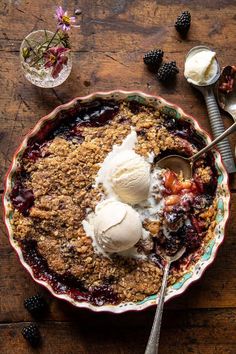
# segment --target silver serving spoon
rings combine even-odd
[[[166,256],[165,259],[165,266],[164,271],[161,288],[159,298],[153,323],[152,328],[146,348],[145,353],[146,354],[156,354],[158,353],[158,349],[160,336],[160,330],[161,326],[163,309],[164,305],[165,296],[167,285],[168,276],[170,268],[171,263],[172,263],[180,259],[183,255],[187,248],[183,247],[173,256],[171,257]]]
[[[217,71],[215,76],[206,84],[198,84],[197,82],[193,82],[190,78],[186,77],[187,81],[191,83],[193,87],[197,89],[203,94],[206,104],[208,112],[210,123],[214,138],[218,137],[219,135],[223,133],[225,129],[218,107],[217,103],[215,99],[213,88],[220,76],[220,67],[218,61],[216,60],[217,67]],[[218,146],[225,166],[228,173],[236,172],[236,168],[232,153],[229,142],[228,140],[224,140],[219,143]],[[211,50],[207,47],[202,45],[203,46],[197,46],[192,48],[186,56],[186,60],[191,56],[202,50]]]
[[[208,151],[214,146],[221,141],[230,134],[236,130],[236,122],[230,126],[230,127],[219,136],[215,139],[209,144],[192,156],[187,158],[183,157],[179,155],[170,155],[163,158],[156,163],[158,167],[172,170],[178,174],[182,171],[183,175],[184,178],[187,179],[191,178],[193,173],[193,163],[204,153]]]
[[[226,66],[223,70],[220,77],[219,81],[217,85],[217,96],[218,102],[220,106],[223,110],[227,112],[233,117],[234,121],[236,121],[236,66]]]

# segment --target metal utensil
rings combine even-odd
[[[217,96],[218,102],[220,106],[223,110],[227,112],[233,117],[234,121],[236,121],[236,66],[226,66],[222,71],[219,81],[217,84]]]
[[[218,107],[217,103],[215,99],[213,88],[215,83],[216,83],[220,76],[220,66],[217,60],[217,73],[207,85],[203,83],[203,85],[191,82],[191,84],[203,94],[206,104],[208,112],[211,127],[213,134],[215,138],[217,137],[225,131],[225,129]],[[220,142],[218,145],[224,164],[228,173],[236,172],[236,168],[232,153],[230,146],[229,141],[225,139],[225,140]],[[205,46],[197,46],[192,48],[186,56],[186,60],[195,53],[202,50],[211,50]],[[187,78],[186,78],[189,82],[191,81]]]
[[[193,173],[193,163],[204,153],[208,151],[214,146],[221,141],[226,137],[236,130],[236,123],[235,121],[233,125],[232,125],[225,131],[219,136],[215,139],[209,144],[192,156],[188,158],[183,157],[179,155],[170,155],[166,157],[163,158],[156,163],[158,167],[172,170],[178,174],[182,171],[183,175],[184,178],[187,179],[191,178]]]
[[[165,260],[166,260],[163,277],[162,282],[159,299],[157,306],[155,315],[152,328],[146,348],[145,353],[146,354],[156,354],[158,353],[158,349],[160,336],[160,332],[164,303],[167,284],[168,276],[170,268],[171,263],[175,262],[176,261],[182,257],[186,249],[187,248],[183,247],[172,257],[168,257],[166,256]]]

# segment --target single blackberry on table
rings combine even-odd
[[[36,324],[31,323],[30,325],[23,328],[22,330],[22,334],[25,339],[33,346],[37,346],[40,344],[41,340],[41,336],[40,332]]]
[[[162,64],[158,71],[157,76],[157,77],[159,80],[164,82],[174,78],[179,71],[176,65],[176,62],[174,61],[173,61],[166,63]]]
[[[185,11],[181,13],[182,14],[178,16],[176,21],[175,23],[175,27],[178,32],[183,35],[186,35],[190,27],[191,21],[191,14],[187,11]]]
[[[24,307],[33,315],[38,315],[42,314],[45,310],[47,306],[47,304],[43,297],[39,294],[37,294],[24,300]]]
[[[153,70],[154,68],[157,70],[161,63],[163,58],[164,52],[160,49],[155,49],[157,50],[152,50],[146,53],[144,56],[143,60],[146,65]]]

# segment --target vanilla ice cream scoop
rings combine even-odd
[[[123,202],[131,204],[136,204],[148,198],[150,186],[150,164],[145,160],[143,156],[137,154],[133,149],[137,139],[137,135],[135,131],[132,131],[126,138],[120,146],[114,146],[112,151],[106,157],[98,173],[97,179],[97,183],[103,183],[104,188],[109,197],[118,197]]]
[[[131,204],[136,204],[146,199],[147,199],[149,191],[150,185],[150,165],[144,159],[144,158],[137,154],[132,150],[120,152],[117,157],[111,164],[111,169],[109,177],[110,183],[114,192],[118,195],[121,201]]]
[[[208,49],[203,48],[189,55],[186,60],[185,65],[184,75],[187,79],[191,83],[200,85],[205,84],[207,85],[217,73],[218,67],[216,60],[216,53]]]
[[[97,205],[95,212],[95,216],[93,222],[94,230],[94,234],[98,244],[106,252],[112,253],[124,251],[132,247],[138,242],[142,235],[142,224],[138,213],[130,206],[121,202],[117,201],[113,199],[107,199]]]

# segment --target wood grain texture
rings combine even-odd
[[[1,82],[0,99],[0,174],[1,182],[11,161],[13,153],[27,132],[32,128],[39,118],[47,114],[58,105],[66,102],[77,96],[82,96],[98,90],[102,91],[115,89],[138,90],[159,95],[179,105],[188,113],[193,115],[209,133],[210,128],[204,103],[201,95],[189,86],[183,76],[184,57],[190,48],[199,44],[206,44],[216,50],[221,65],[235,64],[236,50],[236,4],[234,0],[103,0],[74,0],[61,2],[71,13],[79,6],[83,11],[80,30],[72,30],[74,63],[71,76],[61,87],[46,90],[35,87],[26,81],[20,69],[19,58],[19,49],[22,39],[31,31],[44,28],[54,30],[53,13],[56,3],[52,0],[0,0],[0,78]],[[83,310],[75,309],[68,304],[52,298],[48,292],[35,284],[19,263],[8,242],[4,225],[0,224],[0,354],[56,353],[61,354],[89,353],[143,353],[150,329],[154,313],[154,308],[141,313],[130,313],[117,316],[106,314],[96,314]],[[236,194],[233,193],[230,220],[227,227],[226,238],[214,264],[206,272],[200,282],[194,285],[182,296],[167,304],[164,319],[160,350],[161,354],[183,354],[187,353],[206,354],[236,354],[236,241],[235,211]],[[44,293],[50,305],[50,310],[39,324],[44,338],[43,345],[39,350],[32,350],[23,339],[20,332],[21,328],[32,319],[23,306],[23,299],[39,291]],[[164,49],[166,61],[175,59],[180,70],[176,83],[170,86],[161,85],[145,67],[141,58],[145,52],[156,47]],[[187,40],[182,40],[173,27],[176,17],[181,11],[188,9],[192,15],[192,24]],[[230,176],[231,191],[236,192],[236,177]],[[225,126],[229,126],[233,121],[223,113]],[[230,139],[232,148],[235,148],[236,139],[234,135]]]
[[[45,321],[39,324],[41,332],[45,339],[41,348],[33,351],[37,353],[49,354],[54,353],[67,354],[71,353],[86,354],[94,353],[99,354],[107,353],[112,354],[129,354],[134,353],[140,354],[144,353],[146,343],[152,323],[153,315],[153,311],[149,310],[141,314],[133,313],[119,316],[118,320],[110,315],[96,315],[91,313],[82,315],[78,315],[77,320],[73,322],[65,322],[55,321],[52,323]],[[181,311],[165,311],[163,319],[162,335],[160,346],[160,353],[167,354],[207,353],[212,354],[227,353],[234,354],[236,350],[235,339],[234,337],[236,328],[236,311],[231,309],[223,310],[213,309],[206,311],[197,311],[193,310]],[[4,353],[14,353],[15,347],[19,348],[17,354],[33,353],[26,343],[22,342],[20,331],[22,327],[25,323],[15,323],[14,325],[4,324],[0,324],[0,329],[5,339],[2,348]]]

